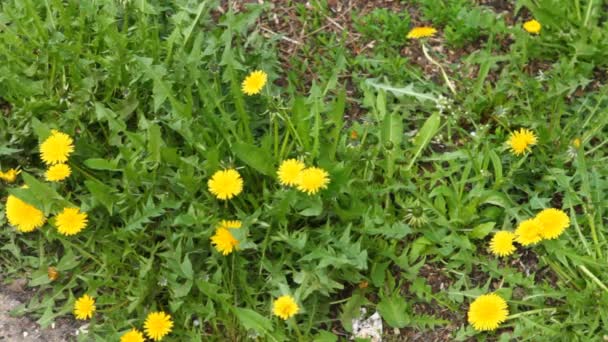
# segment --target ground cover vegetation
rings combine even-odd
[[[608,114],[605,82],[608,57],[608,11],[599,0],[250,1],[138,0],[109,1],[9,0],[0,3],[0,265],[5,282],[25,276],[36,295],[15,313],[33,315],[43,327],[66,315],[86,324],[88,332],[75,338],[82,341],[241,341],[336,341],[349,339],[362,307],[383,317],[385,340],[468,340],[601,341],[608,335],[608,293],[606,223]]]

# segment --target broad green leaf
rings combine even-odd
[[[56,267],[58,271],[67,271],[72,269],[79,265],[77,258],[73,252],[71,248],[65,248],[65,254],[61,259],[57,265]]]
[[[121,170],[118,166],[116,161],[112,161],[100,158],[91,158],[84,161],[84,165],[91,169],[98,170],[116,171],[120,171]]]
[[[193,271],[192,264],[188,256],[186,255],[181,265],[181,269],[187,279],[193,279]]]
[[[51,281],[48,276],[48,273],[46,269],[42,270],[38,270],[32,273],[31,278],[27,285],[29,287],[36,287],[42,285],[49,284]]]
[[[256,170],[266,175],[270,176],[274,175],[275,170],[273,165],[275,165],[269,153],[263,149],[253,145],[243,142],[237,142],[232,146],[233,151],[238,158]]]
[[[265,335],[273,331],[272,323],[269,319],[250,309],[242,308],[232,308],[235,315],[244,328],[249,330],[250,329],[255,331],[259,334]]]
[[[409,316],[407,310],[408,306],[404,298],[397,294],[395,294],[389,297],[384,297],[377,306],[377,310],[385,321],[392,327],[397,328],[402,328],[406,326],[410,321]]]
[[[314,338],[313,342],[336,342],[338,341],[338,337],[334,334],[330,332],[326,331],[320,331]]]
[[[403,136],[403,121],[401,115],[394,113],[385,115],[382,123],[381,134],[381,139],[382,145],[387,155],[387,173],[389,178],[392,177],[395,159],[400,150],[400,146]]]
[[[435,113],[428,118],[425,122],[415,138],[414,142],[413,151],[413,156],[408,167],[409,170],[413,165],[421,153],[426,147],[437,132],[439,128],[440,124],[440,117],[438,113]]]
[[[488,222],[480,224],[473,228],[469,235],[471,238],[478,239],[482,239],[488,235],[491,232],[495,225],[495,222]]]
[[[112,214],[113,205],[116,200],[116,196],[113,194],[116,190],[102,183],[95,181],[87,180],[83,182],[87,188],[91,193],[92,197],[100,203],[105,206],[109,213]]]

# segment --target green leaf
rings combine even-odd
[[[38,270],[34,272],[33,272],[31,276],[31,280],[28,282],[27,286],[30,287],[36,287],[42,285],[49,284],[51,281],[48,276],[48,274],[47,270]]]
[[[4,146],[0,146],[0,155],[10,155],[15,153],[20,152],[23,150],[21,149],[17,149],[11,148]]]
[[[72,269],[78,266],[80,264],[79,263],[76,257],[71,248],[67,248],[64,250],[66,250],[65,254],[61,259],[57,265],[57,270],[60,271],[67,271]]]
[[[269,153],[261,148],[255,146],[244,142],[236,142],[232,147],[233,152],[235,153],[237,157],[245,163],[263,174],[270,176],[274,175],[275,170],[273,165],[274,163]]]
[[[368,301],[360,294],[356,293],[348,299],[348,301],[342,306],[342,310],[339,318],[344,328],[347,332],[352,332],[352,320],[360,316],[360,307]]]
[[[185,255],[184,260],[181,265],[181,269],[187,279],[193,279],[193,270],[191,262],[188,256],[186,256]]]
[[[338,341],[338,337],[334,334],[330,332],[326,331],[320,331],[315,337],[313,341],[314,342],[336,342]]]
[[[409,170],[413,165],[425,147],[429,144],[431,140],[437,132],[439,128],[440,124],[440,117],[437,112],[429,117],[423,125],[415,138],[414,145],[413,156],[408,167]]]
[[[85,166],[86,166],[91,169],[96,170],[119,171],[121,170],[118,166],[116,161],[110,161],[105,159],[99,158],[91,158],[84,161]]]
[[[235,315],[244,328],[249,330],[250,329],[256,331],[257,333],[265,335],[273,331],[272,323],[269,319],[250,309],[240,308],[232,308]]]
[[[390,114],[386,114],[382,123],[381,134],[381,141],[384,149],[387,155],[387,177],[391,178],[393,174],[395,159],[399,153],[403,135],[403,121],[401,115],[395,113]]]
[[[302,209],[299,213],[300,215],[309,217],[318,216],[323,212],[323,204],[321,199],[318,195],[314,197],[301,202],[302,206],[303,205]]]
[[[112,193],[116,191],[116,190],[102,183],[95,181],[87,180],[83,182],[91,194],[93,198],[106,207],[106,208],[111,215],[114,202],[116,202],[116,196]]]
[[[26,172],[22,172],[22,176],[28,188],[9,189],[9,192],[24,201],[42,210],[46,213],[50,212],[51,207],[55,206],[59,207],[74,206],[69,202],[67,201],[50,186],[48,184],[41,182]]]
[[[161,159],[160,157],[161,155],[162,135],[160,126],[156,125],[157,124],[152,124],[148,129],[148,152],[150,155],[150,160],[156,163],[160,163]]]
[[[488,222],[480,224],[473,228],[469,235],[471,238],[478,239],[482,239],[488,235],[491,232],[495,225],[495,222]]]
[[[404,298],[394,293],[391,297],[387,297],[383,298],[377,306],[378,311],[382,317],[391,327],[398,328],[402,328],[406,326],[409,322],[409,316],[407,310],[407,304]]]
[[[365,83],[374,88],[383,90],[388,91],[392,93],[396,96],[409,96],[414,97],[421,101],[431,101],[436,102],[438,101],[435,95],[419,92],[414,89],[413,84],[408,85],[400,88],[385,84],[378,83],[372,79],[367,79]]]

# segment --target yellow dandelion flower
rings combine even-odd
[[[304,163],[296,159],[289,159],[282,162],[277,172],[278,177],[279,181],[282,185],[291,186],[296,185],[300,176],[301,172],[305,169]]]
[[[530,150],[530,146],[537,144],[537,138],[534,133],[530,130],[522,128],[518,131],[512,132],[507,143],[509,146],[513,154],[520,155]]]
[[[216,229],[215,234],[211,237],[212,245],[214,245],[217,251],[224,255],[228,255],[228,254],[232,253],[235,248],[238,247],[239,242],[230,232],[227,228],[221,227]]]
[[[518,226],[515,231],[515,241],[519,243],[524,246],[535,244],[542,240],[542,228],[540,225],[538,220],[534,219],[529,219],[521,222]]]
[[[54,267],[51,266],[47,268],[47,274],[48,278],[50,281],[54,281],[58,279],[59,275],[59,274],[58,270]]]
[[[6,215],[8,222],[18,230],[22,232],[30,232],[40,227],[45,223],[46,219],[43,212],[35,207],[27,203],[12,195],[9,195],[7,199],[5,207],[6,211]]]
[[[91,318],[96,309],[95,300],[91,297],[85,294],[75,302],[74,306],[74,310],[73,312],[75,317],[80,320],[85,320]]]
[[[480,331],[494,330],[498,328],[499,325],[505,321],[509,313],[506,301],[495,293],[491,293],[489,294],[481,295],[472,302],[469,308],[468,315],[468,322],[473,325],[474,329]]]
[[[158,341],[171,332],[173,325],[171,318],[171,316],[163,312],[151,312],[147,317],[144,324],[144,329],[147,336],[155,341]]]
[[[242,222],[238,220],[222,220],[218,226],[217,228],[234,229],[236,229],[241,228],[242,224]]]
[[[570,218],[564,211],[557,209],[552,208],[548,208],[543,210],[537,214],[536,219],[538,221],[541,228],[541,234],[544,239],[554,239],[561,235],[566,228],[570,225]]]
[[[59,232],[60,233],[67,236],[74,235],[78,233],[83,230],[86,226],[88,221],[86,213],[82,212],[77,208],[64,208],[62,212],[56,215],[55,220],[55,224]]]
[[[276,299],[273,304],[273,314],[279,317],[284,320],[286,320],[298,313],[300,309],[299,308],[294,298],[288,295],[284,295]]]
[[[324,170],[320,168],[314,167],[310,167],[301,171],[300,176],[297,182],[297,189],[310,195],[317,193],[321,189],[325,189],[330,181],[328,173]]]
[[[246,77],[242,83],[242,90],[246,95],[250,95],[259,94],[267,81],[267,74],[263,71],[256,70],[252,72]]]
[[[407,35],[408,40],[409,39],[416,39],[430,37],[434,36],[437,31],[435,28],[426,26],[421,26],[423,27],[415,27],[411,29]]]
[[[211,179],[208,182],[208,187],[209,191],[219,199],[224,200],[230,199],[242,192],[243,186],[243,181],[239,173],[234,169],[228,169],[215,172]]]
[[[126,333],[121,336],[120,342],[145,342],[145,339],[143,334],[138,330],[134,328],[133,329]]]
[[[45,173],[45,177],[47,181],[56,182],[61,181],[65,179],[71,175],[71,169],[68,164],[60,163],[56,164],[50,166]]]
[[[51,134],[40,146],[41,159],[48,165],[67,162],[69,155],[74,151],[73,140],[70,136],[54,129]]]
[[[512,232],[504,231],[500,231],[495,233],[490,243],[490,249],[493,254],[500,257],[511,255],[516,249],[513,243],[515,236]]]
[[[572,140],[572,144],[575,148],[579,148],[581,145],[581,140],[580,138],[576,138]]]
[[[1,179],[8,183],[11,183],[15,181],[17,177],[17,175],[21,173],[21,170],[17,170],[12,168],[4,172],[0,171],[0,179]]]
[[[542,26],[538,21],[533,19],[533,20],[526,21],[523,25],[523,28],[529,33],[535,34],[539,34],[541,30]]]

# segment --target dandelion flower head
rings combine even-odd
[[[541,30],[542,26],[537,20],[533,19],[528,21],[527,21],[523,24],[523,28],[529,33],[535,34],[539,34]]]
[[[67,236],[74,235],[78,233],[83,230],[86,226],[88,221],[86,213],[82,212],[77,208],[64,208],[62,212],[56,215],[55,220],[55,224],[59,232],[60,233]]]
[[[171,316],[163,312],[151,312],[147,317],[144,324],[144,329],[147,336],[155,341],[158,341],[171,332],[173,325],[171,318]]]
[[[145,339],[142,333],[138,330],[134,328],[133,329],[126,333],[121,336],[120,342],[145,342]]]
[[[291,186],[296,185],[300,176],[301,172],[305,169],[304,163],[296,159],[289,159],[282,162],[277,172],[278,177],[279,181],[282,185]]]
[[[493,254],[500,257],[511,255],[516,249],[513,243],[515,236],[512,232],[504,231],[500,231],[495,233],[490,243],[490,249]]]
[[[211,193],[219,199],[224,200],[230,199],[242,192],[243,186],[243,181],[239,173],[234,169],[228,169],[226,170],[222,170],[215,172],[211,179],[208,182],[208,188]]]
[[[564,211],[557,209],[552,208],[548,208],[543,210],[537,214],[536,219],[539,223],[541,228],[541,234],[544,239],[554,239],[561,235],[564,231],[570,224],[570,218]]]
[[[328,173],[324,170],[320,168],[314,167],[310,167],[301,171],[300,176],[298,180],[297,185],[298,190],[308,193],[310,195],[316,194],[319,190],[327,188],[330,181]]]
[[[4,172],[0,171],[0,179],[4,180],[5,182],[10,183],[14,182],[16,179],[17,175],[21,173],[21,170],[17,170],[12,168]]]
[[[96,309],[95,300],[90,296],[85,294],[75,302],[74,307],[74,315],[77,319],[81,320],[85,320],[91,318]]]
[[[515,240],[522,245],[526,246],[538,243],[542,240],[542,228],[538,220],[534,219],[529,219],[521,222],[518,226],[515,231]]]
[[[498,328],[500,324],[505,321],[508,315],[508,306],[505,300],[496,294],[491,293],[489,294],[481,295],[472,302],[469,308],[468,315],[468,322],[473,325],[474,329],[480,331],[494,330]]]
[[[18,230],[22,232],[30,232],[40,227],[45,223],[46,219],[42,211],[31,205],[12,195],[9,195],[5,206],[7,221]]]
[[[223,255],[227,255],[233,252],[236,247],[238,247],[239,242],[231,233],[228,227],[221,226],[216,229],[215,234],[211,238],[212,245],[214,245],[217,251]]]
[[[70,176],[71,172],[69,165],[62,163],[58,163],[60,164],[55,164],[50,166],[45,173],[45,177],[47,181],[58,182],[63,180]]]
[[[426,26],[422,26],[420,27],[415,27],[411,29],[407,35],[408,40],[409,39],[418,39],[423,38],[430,37],[434,36],[437,31],[435,28]]]
[[[293,316],[299,312],[299,308],[294,298],[288,295],[284,295],[276,299],[273,304],[273,314],[279,317],[284,320],[286,320]]]
[[[537,138],[534,133],[530,130],[522,128],[518,131],[512,132],[507,142],[513,154],[519,156],[530,150],[530,146],[537,144]]]
[[[263,88],[267,81],[267,74],[263,71],[258,70],[252,72],[246,77],[242,83],[242,91],[247,95],[252,95],[259,94]]]
[[[40,146],[41,159],[48,165],[67,162],[69,155],[74,151],[73,140],[69,135],[56,130],[52,130],[51,134]]]

